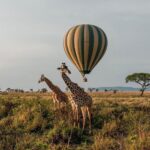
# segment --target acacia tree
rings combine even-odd
[[[130,75],[129,74],[126,78],[126,82],[128,83],[129,82],[134,82],[140,85],[141,86],[140,90],[141,92],[141,96],[143,96],[145,90],[149,87],[150,87],[150,73],[135,73]]]

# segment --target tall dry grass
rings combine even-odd
[[[0,150],[27,150],[31,149],[36,150],[77,150],[83,150],[87,149],[92,150],[149,150],[150,148],[150,93],[146,93],[144,97],[140,97],[137,92],[124,93],[119,92],[115,94],[110,92],[106,93],[102,92],[92,93],[91,94],[94,103],[93,106],[92,134],[89,134],[88,129],[88,124],[85,126],[87,127],[83,133],[81,129],[73,126],[72,114],[70,106],[67,106],[67,109],[56,110],[53,105],[50,93],[13,93],[9,94],[5,93],[0,95]]]

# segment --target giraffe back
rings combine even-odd
[[[61,90],[58,86],[55,86],[54,93],[55,91],[56,97],[56,98],[63,102],[67,102],[68,98],[66,94],[62,91]]]

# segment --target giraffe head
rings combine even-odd
[[[61,63],[63,64],[59,67],[57,69],[61,71],[61,73],[65,73],[66,75],[66,73],[71,74],[71,72],[68,68],[68,67],[65,63]]]
[[[44,80],[45,82],[45,78],[44,74],[42,74],[38,82],[39,83],[43,82]]]

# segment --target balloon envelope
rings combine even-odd
[[[105,53],[107,46],[107,39],[106,35],[102,29],[96,26],[86,24],[88,25],[78,25],[71,28],[66,34],[64,38],[64,49],[68,57],[77,68],[83,75],[90,73],[92,70],[101,59]]]

